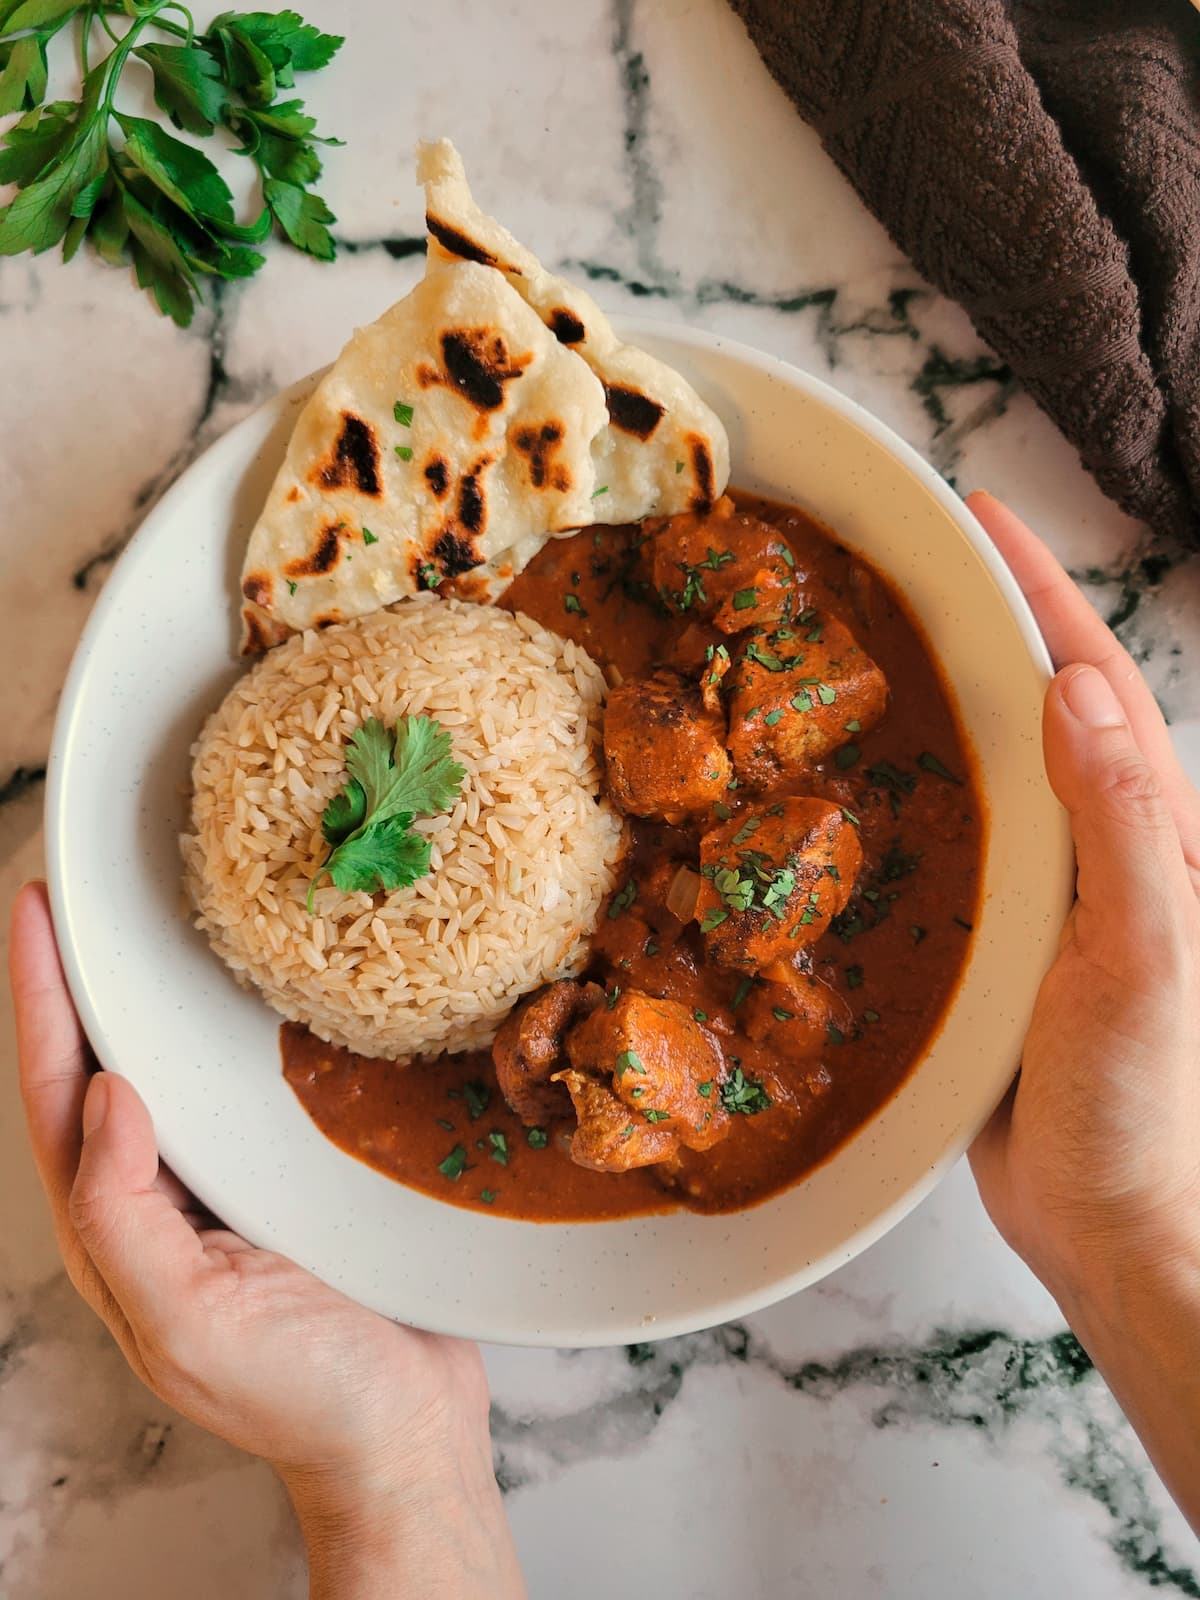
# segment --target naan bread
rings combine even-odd
[[[603,386],[492,269],[465,261],[433,272],[374,324],[358,330],[300,414],[282,467],[249,541],[242,583],[245,652],[261,651],[296,631],[368,613],[488,562],[488,572],[515,572],[549,536],[596,520],[593,441],[608,425]]]
[[[499,271],[560,341],[583,359],[604,385],[610,424],[593,443],[597,485],[607,487],[596,518],[613,523],[637,521],[649,514],[666,515],[712,503],[725,489],[729,475],[729,444],[722,422],[677,372],[643,351],[620,341],[590,295],[551,273],[498,222],[481,211],[470,193],[460,155],[447,139],[418,147],[418,177],[425,187],[429,242],[427,270],[431,276],[450,262],[472,261]]]

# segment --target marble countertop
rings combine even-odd
[[[7,695],[0,735],[0,900],[39,868],[41,786],[56,700],[82,622],[122,546],[151,503],[195,455],[269,393],[333,357],[349,332],[403,294],[418,273],[422,213],[410,166],[416,137],[449,133],[463,150],[477,195],[552,264],[579,275],[608,309],[692,322],[738,337],[823,375],[893,425],[957,485],[1001,493],[1049,539],[1137,655],[1174,722],[1196,716],[1200,564],[1166,548],[1104,501],[1063,442],[955,309],[918,280],[783,100],[721,0],[501,0],[412,7],[306,0],[306,17],[351,36],[336,66],[305,87],[324,124],[349,142],[330,153],[323,190],[338,215],[339,260],[323,266],[276,247],[261,277],[217,296],[186,333],[158,318],[122,275],[85,258],[0,261],[2,654]],[[885,1240],[820,1286],[746,1322],[659,1344],[585,1353],[490,1350],[496,1462],[533,1596],[849,1596],[893,1600],[1132,1599],[1151,1590],[1200,1596],[1197,1548],[1051,1301],[992,1231],[963,1166]],[[6,997],[0,1027],[0,1590],[7,1600],[121,1600],[299,1597],[304,1563],[290,1513],[269,1472],[184,1423],[139,1386],[63,1276],[20,1126]],[[634,1537],[596,1540],[596,1508],[637,1504]]]

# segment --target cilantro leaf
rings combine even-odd
[[[289,68],[298,71],[318,70],[330,61],[345,40],[342,36],[321,33],[316,27],[306,24],[295,11],[276,12],[223,13],[213,21],[213,30],[230,27],[255,44],[270,60],[280,83],[285,87],[290,86],[290,76],[285,76]]]
[[[351,781],[328,804],[322,818],[322,834],[333,849],[310,883],[308,902],[311,914],[316,886],[325,871],[342,892],[387,892],[410,885],[430,870],[431,846],[427,839],[411,830],[415,816],[443,812],[458,794],[466,772],[452,757],[449,735],[434,721],[425,717],[407,717],[391,731],[379,719],[371,718],[350,737],[345,758]]]
[[[337,219],[319,196],[292,183],[269,177],[263,184],[264,196],[273,215],[288,238],[297,248],[322,260],[332,260],[336,253],[336,246],[325,224]]]
[[[188,132],[203,136],[211,134],[221,120],[229,102],[229,97],[217,63],[209,52],[195,45],[180,46],[157,44],[138,46],[133,53],[151,67],[153,75],[155,100],[176,126]]]
[[[191,270],[171,232],[127,189],[122,200],[131,236],[130,247],[138,284],[152,293],[160,309],[182,327],[190,325],[194,309],[193,294],[195,283]]]
[[[38,252],[51,247],[63,237],[71,217],[71,209],[78,194],[93,180],[107,158],[101,124],[93,123],[46,173],[23,189],[0,214],[0,255],[12,255],[27,250]]]
[[[362,786],[357,779],[351,779],[344,789],[329,802],[322,817],[322,831],[326,841],[335,846],[341,843],[362,824],[366,813],[366,797]]]
[[[410,831],[411,813],[402,813],[386,821],[369,824],[366,828],[350,836],[336,847],[329,859],[327,869],[336,887],[346,893],[358,891],[373,892],[380,890],[387,892],[409,886],[429,871],[431,849],[430,840]]]
[[[5,32],[14,33],[29,28],[38,28],[44,25],[64,21],[81,8],[84,0],[22,0],[6,19],[4,26]]]
[[[0,184],[27,185],[42,174],[59,153],[72,132],[69,114],[74,108],[70,102],[57,102],[31,111],[10,128],[4,137],[7,148],[0,150]]]
[[[187,215],[197,220],[210,220],[220,223],[233,222],[233,206],[231,192],[215,166],[202,152],[167,133],[151,120],[116,113],[116,119],[126,136],[125,155],[136,167]]]
[[[732,1114],[755,1115],[770,1108],[772,1101],[760,1081],[746,1078],[740,1066],[735,1068],[728,1079],[720,1088],[721,1100],[726,1110]]]

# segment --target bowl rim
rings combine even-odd
[[[123,550],[82,631],[66,676],[56,715],[48,764],[45,809],[46,862],[52,913],[67,982],[84,1029],[102,1063],[112,1051],[82,968],[72,930],[63,866],[66,822],[66,777],[76,711],[97,645],[119,603],[120,586],[112,578],[159,521],[187,498],[210,453],[242,430],[253,428],[265,413],[305,394],[325,369],[318,369],[272,394],[207,445],[151,508]],[[419,1324],[433,1331],[512,1345],[584,1348],[673,1337],[749,1315],[795,1294],[861,1254],[919,1205],[965,1153],[1009,1088],[1017,1062],[986,1113],[958,1129],[914,1182],[893,1200],[853,1227],[837,1246],[750,1290],[713,1299],[702,1314],[687,1310],[655,1316],[651,1326],[587,1329],[564,1315],[526,1335],[483,1332],[462,1320],[461,1313]],[[611,320],[619,336],[635,343],[645,339],[718,353],[790,388],[798,388],[860,429],[910,473],[954,523],[990,576],[1016,626],[1024,649],[1044,683],[1053,673],[1051,657],[1030,606],[1000,554],[963,500],[913,446],[858,402],[807,370],[738,340],[702,328],[661,319],[616,315]],[[1065,812],[1059,834],[1062,858],[1062,913],[1065,918],[1074,894],[1074,860]],[[252,1240],[264,1238],[262,1220],[240,1214],[238,1206],[222,1208],[224,1223]],[[175,1149],[160,1143],[161,1158],[191,1187],[195,1176],[186,1152]],[[771,1203],[770,1197],[749,1210],[759,1210]]]

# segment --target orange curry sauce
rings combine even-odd
[[[826,760],[801,790],[842,804],[857,819],[865,860],[855,897],[813,948],[814,971],[844,997],[851,1019],[817,1056],[789,1066],[765,1042],[754,1044],[738,1031],[739,976],[711,965],[677,982],[672,948],[703,949],[695,923],[662,937],[635,914],[600,912],[607,958],[594,958],[587,975],[605,986],[649,990],[702,1011],[729,1061],[766,1086],[773,1104],[756,1115],[737,1115],[729,1136],[705,1153],[684,1152],[674,1186],[665,1188],[652,1167],[614,1175],[578,1167],[566,1155],[572,1123],[529,1131],[504,1102],[487,1052],[401,1066],[329,1046],[293,1024],[280,1030],[285,1076],[316,1125],[339,1147],[395,1179],[445,1201],[535,1222],[598,1220],[684,1207],[709,1213],[741,1209],[789,1186],[832,1154],[885,1104],[928,1050],[961,978],[977,911],[987,815],[969,745],[922,630],[888,582],[797,509],[735,494],[738,505],[771,523],[787,540],[803,573],[808,605],[839,615],[887,677],[891,704],[880,727],[856,740],[861,753],[851,766]],[[548,544],[509,589],[503,604],[582,644],[598,662],[628,678],[650,671],[686,621],[662,615],[638,584],[637,528],[598,528]],[[695,857],[695,834],[634,817],[624,884],[665,853]],[[730,793],[733,816],[754,803]]]

